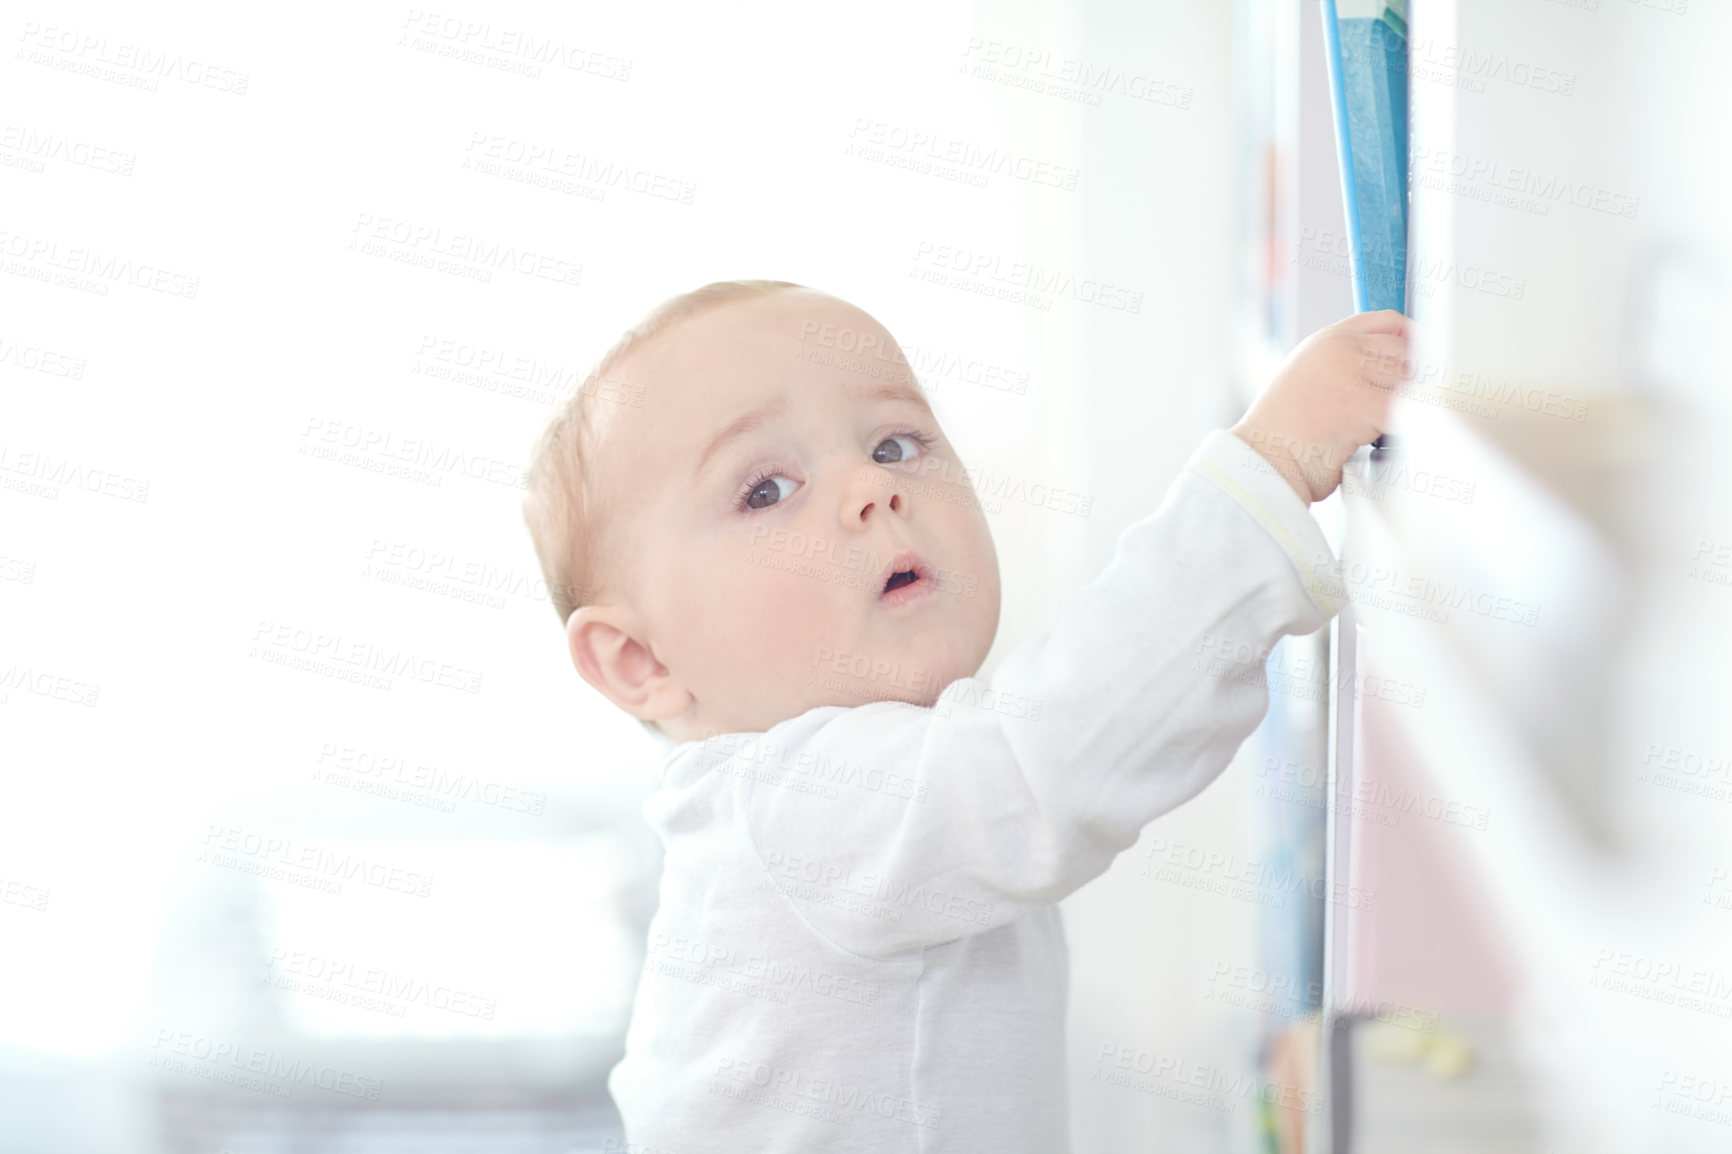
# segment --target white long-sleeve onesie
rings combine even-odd
[[[643,810],[666,846],[665,869],[623,1057],[608,1076],[631,1154],[888,1151],[1060,1154],[1069,1147],[1064,1032],[1069,959],[1056,902],[1104,871],[1150,821],[1196,795],[1221,772],[1267,711],[1262,659],[1282,635],[1312,633],[1340,608],[1331,550],[1304,502],[1245,442],[1221,429],[1204,439],[1154,512],[1123,531],[1107,570],[1064,600],[1055,629],[1007,653],[991,681],[955,681],[932,709],[891,701],[815,708],[759,734],[733,734],[674,747]]]

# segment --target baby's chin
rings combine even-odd
[[[758,648],[753,660],[710,671],[723,680],[696,695],[720,707],[698,711],[714,732],[762,732],[817,708],[831,706],[854,708],[889,701],[925,708],[936,706],[949,684],[977,674],[991,644],[991,620],[979,614],[961,614],[900,630],[862,630],[843,642],[832,631],[823,643],[812,640],[817,631],[796,630],[783,637],[780,645]]]
[[[712,717],[701,736],[741,732],[764,732],[817,708],[835,706],[855,708],[889,700],[923,708],[933,708],[947,684],[966,674],[946,675],[942,670],[927,668],[911,658],[907,662],[890,659],[861,666],[844,651],[832,651],[802,676],[779,686],[772,694],[736,704],[725,717]]]
[[[860,706],[879,701],[896,701],[931,708],[949,683],[970,673],[957,670],[954,658],[915,651],[869,656],[840,649],[821,648],[800,686],[798,696],[807,710],[822,705]]]

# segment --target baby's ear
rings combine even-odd
[[[637,624],[626,612],[610,606],[584,606],[574,611],[567,623],[568,647],[574,666],[586,681],[629,715],[641,720],[654,721],[676,717],[685,711],[693,697],[637,636]]]

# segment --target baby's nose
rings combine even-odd
[[[844,521],[849,520],[850,511],[856,511],[857,522],[867,522],[881,506],[898,513],[904,512],[905,503],[894,478],[887,478],[880,475],[864,478],[859,490],[852,494],[849,501],[844,507]]]

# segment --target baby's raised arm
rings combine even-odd
[[[897,783],[897,788],[846,789],[834,798],[738,780],[759,858],[777,887],[829,941],[855,954],[882,958],[982,932],[1058,901],[1104,871],[1150,821],[1196,795],[1223,770],[1268,709],[1264,661],[1280,636],[1313,632],[1340,608],[1332,553],[1301,494],[1326,495],[1340,479],[1330,453],[1371,440],[1381,431],[1388,392],[1361,369],[1367,353],[1404,353],[1388,317],[1369,313],[1303,344],[1239,428],[1262,441],[1219,430],[1206,437],[1152,514],[1123,531],[1113,560],[1096,580],[1065,598],[1055,629],[1007,654],[990,683],[969,678],[952,683],[932,710],[898,702],[808,713],[771,731],[783,756],[823,767],[820,776]],[[1326,692],[1327,670],[1294,671],[1301,686]],[[1321,447],[1308,458],[1285,452],[1294,443]]]

